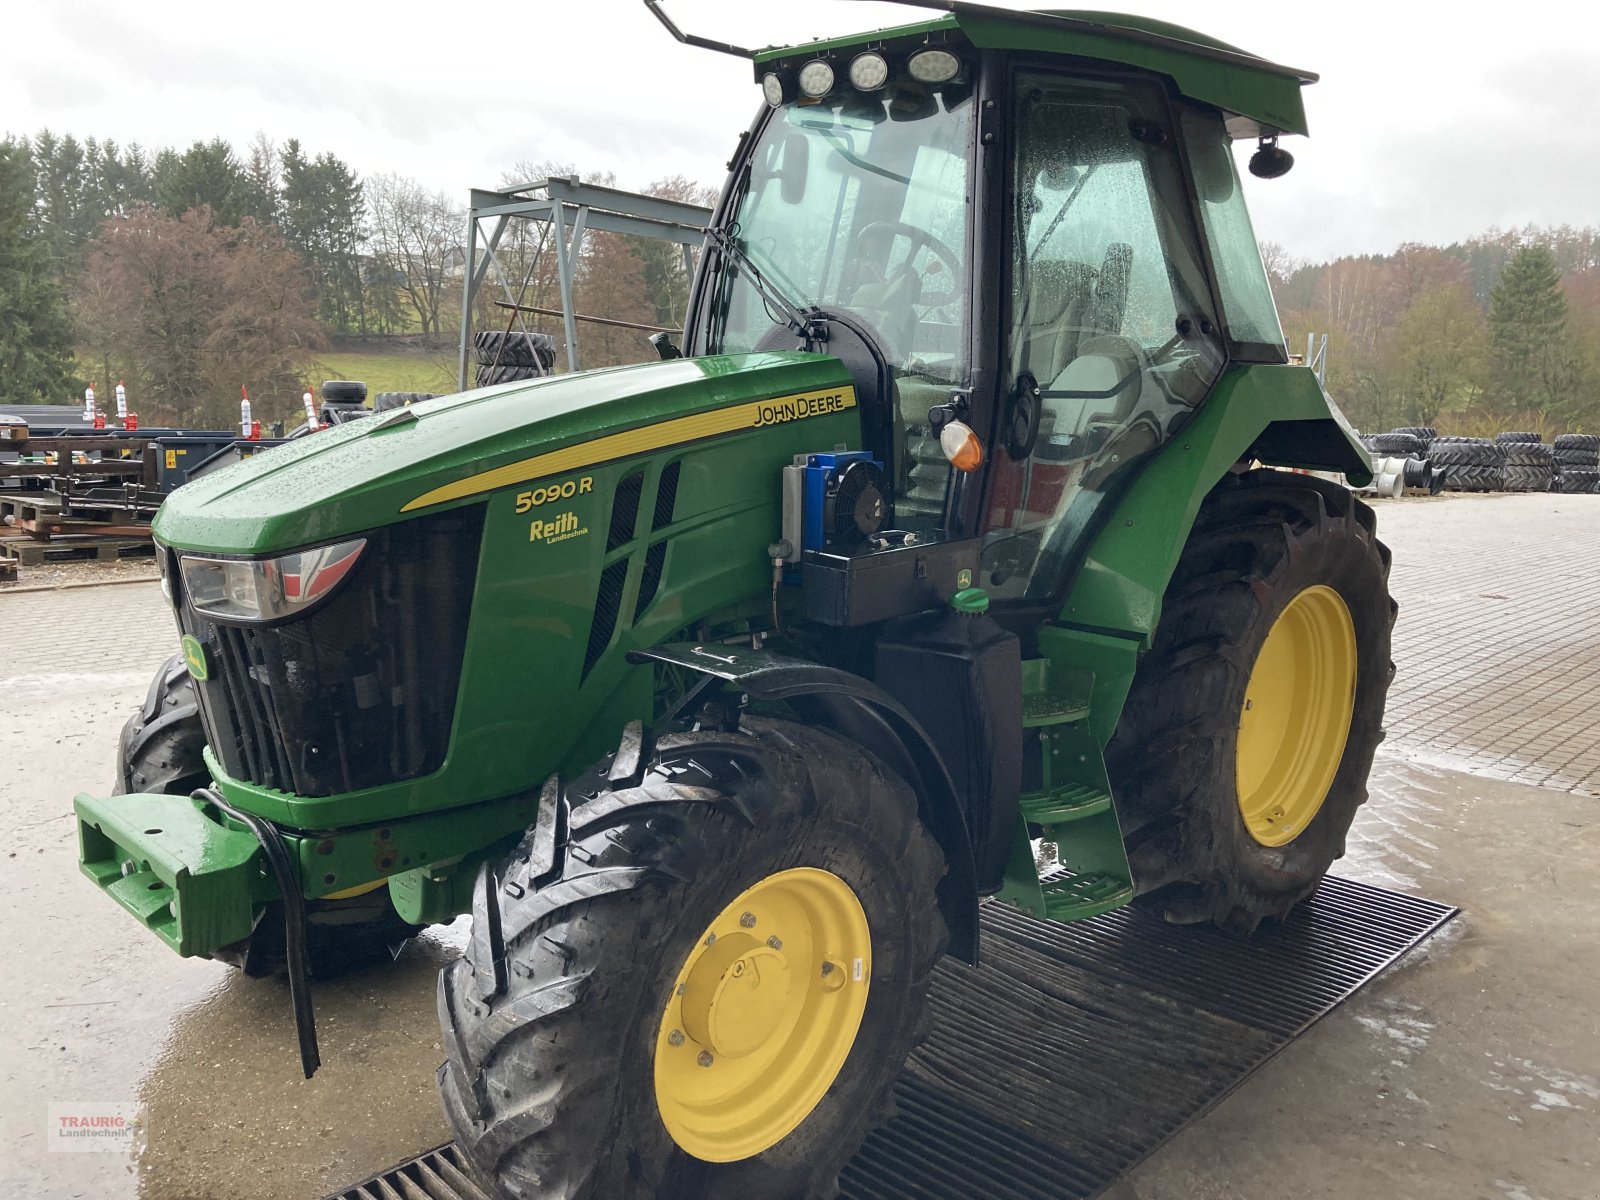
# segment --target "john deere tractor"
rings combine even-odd
[[[1365,791],[1391,673],[1388,558],[1367,508],[1319,471],[1366,481],[1369,458],[1310,370],[1289,363],[1234,162],[1241,139],[1259,176],[1281,175],[1292,161],[1278,138],[1306,132],[1301,87],[1314,79],[1181,28],[1140,18],[946,4],[921,24],[756,53],[680,33],[680,40],[749,57],[766,102],[740,144],[699,265],[681,348],[661,338],[658,362],[497,386],[422,402],[282,446],[177,491],[154,526],[182,647],[124,733],[118,795],[76,798],[84,873],[177,951],[289,974],[307,1073],[316,1066],[311,979],[383,954],[419,927],[471,913],[470,947],[439,979],[444,1112],[471,1161],[509,1197],[768,1197],[822,1195],[876,1119],[923,1022],[931,972],[943,954],[978,962],[981,904],[1011,904],[1050,922],[1086,919],[1127,903],[1247,933],[1308,897],[1337,856]]]

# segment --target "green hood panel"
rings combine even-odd
[[[162,542],[185,549],[236,554],[274,553],[358,533],[400,520],[437,504],[458,503],[521,482],[737,431],[855,405],[848,374],[837,358],[790,352],[683,359],[560,376],[461,393],[355,422],[288,443],[181,487],[165,502],[153,526]],[[798,401],[770,407],[758,402],[776,399]]]

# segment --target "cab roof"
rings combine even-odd
[[[1185,27],[1141,16],[1086,10],[1008,10],[956,1],[921,5],[955,10],[932,20],[854,35],[755,51],[756,79],[775,68],[795,68],[818,56],[844,57],[847,52],[879,47],[904,51],[915,45],[967,44],[978,50],[1006,50],[1065,55],[1144,69],[1170,78],[1181,94],[1224,111],[1233,137],[1308,133],[1301,88],[1317,80],[1316,74],[1280,65]]]

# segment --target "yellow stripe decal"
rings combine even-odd
[[[857,406],[854,387],[847,385],[837,388],[808,392],[741,404],[632,429],[511,463],[431,490],[403,505],[402,513],[523,483],[710,437],[847,410]]]

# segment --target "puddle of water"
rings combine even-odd
[[[1441,772],[1431,766],[1380,752],[1369,780],[1369,799],[1360,809],[1347,839],[1347,857],[1335,866],[1339,873],[1369,883],[1405,891],[1416,891],[1420,879],[1430,873],[1438,848],[1433,835],[1443,811]]]
[[[200,999],[173,1014],[139,1086],[138,1097],[147,1133],[146,1147],[135,1163],[139,1196],[152,1200],[178,1195],[249,1200],[324,1194],[449,1137],[434,1093],[433,1074],[442,1058],[435,1012],[435,982],[439,968],[454,958],[467,931],[460,921],[412,941],[397,962],[313,986],[322,1067],[309,1082],[301,1073],[287,985],[283,979],[252,980],[229,968]],[[272,1163],[270,1178],[261,1177],[261,1163]]]

